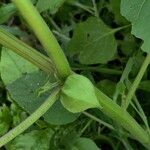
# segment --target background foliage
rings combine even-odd
[[[120,105],[126,94],[130,85],[135,78],[142,64],[146,54],[145,52],[149,52],[149,31],[150,27],[147,14],[150,7],[150,2],[142,0],[139,4],[139,0],[121,0],[86,0],[32,0],[36,7],[52,30],[58,40],[66,55],[73,70],[82,75],[84,75],[91,80],[93,84]],[[3,149],[10,150],[70,150],[96,150],[100,149],[119,150],[125,149],[130,150],[134,149],[143,150],[144,148],[140,143],[130,138],[130,135],[121,127],[97,109],[93,109],[86,112],[74,114],[63,108],[59,100],[44,116],[25,132],[6,145]],[[53,75],[48,75],[42,72],[36,67],[4,47],[0,46],[1,52],[0,70],[1,74],[0,87],[0,136],[4,135],[7,131],[16,126],[30,114],[39,107],[41,103],[45,100],[52,87],[56,86],[57,82]],[[18,12],[15,6],[10,1],[4,0],[0,0],[0,27],[4,28],[31,46],[35,48],[40,52],[46,55],[41,45],[34,35],[32,31]],[[148,68],[137,90],[134,104],[129,107],[130,114],[143,126],[149,131],[148,124],[150,121],[150,104],[149,100],[150,94],[150,70]],[[124,15],[129,21],[125,20]],[[135,35],[134,37],[131,33]]]

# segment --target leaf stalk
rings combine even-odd
[[[31,1],[32,0],[12,0],[12,1],[16,6],[26,21],[32,29],[39,40],[52,60],[57,70],[59,75],[63,80],[67,78],[71,73],[72,72],[68,62],[60,46],[55,37],[43,19],[37,10],[33,5]]]
[[[141,67],[139,72],[136,77],[133,83],[130,88],[125,100],[125,109],[127,109],[134,95],[136,90],[138,87],[138,86],[140,83],[147,68],[150,62],[150,54],[147,54],[147,55]]]
[[[15,36],[11,34],[4,30],[5,29],[0,28],[0,45],[1,43],[4,47],[8,48],[19,55],[20,56],[24,58],[42,70],[48,73],[50,73],[54,72],[55,68],[54,70],[53,64],[49,58],[40,53],[36,50],[23,42],[15,37]]]
[[[34,123],[42,116],[44,115],[44,112],[45,114],[48,110],[55,102],[57,100],[60,89],[57,89],[52,92],[52,93],[42,105],[32,114],[26,119],[17,126],[11,130],[10,131],[0,138],[0,148],[12,140],[20,134],[24,132],[27,129]]]

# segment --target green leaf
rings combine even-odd
[[[28,133],[22,134],[20,135],[12,141],[12,142],[7,145],[6,144],[7,150],[47,150],[49,149],[50,141],[51,138],[54,132],[50,129],[46,129],[44,130],[34,130]]]
[[[74,32],[73,38],[71,40],[68,46],[68,50],[71,56],[72,55],[78,54],[80,63],[85,64],[95,64],[100,63],[104,64],[113,59],[117,51],[117,44],[113,34],[114,34],[115,30],[116,29],[111,29],[104,24],[100,19],[93,17],[91,17],[86,21],[79,24],[76,28]]]
[[[144,81],[143,81],[140,83],[138,88],[145,91],[150,92],[150,80],[146,80]]]
[[[50,90],[49,90],[45,93],[43,93],[39,95],[39,90],[44,86],[48,79],[52,83],[56,82],[54,79],[54,77],[52,75],[48,77],[47,74],[46,74],[42,72],[37,72],[29,74],[28,74],[21,77],[11,84],[7,86],[7,88],[9,92],[12,99],[21,107],[26,111],[31,114],[43,103],[50,94]],[[62,124],[66,124],[72,122],[78,118],[79,114],[73,114],[68,111],[61,105],[60,101],[57,101],[49,110],[44,116],[43,115],[45,121],[51,124],[61,125]]]
[[[135,42],[135,37],[130,33],[125,33],[124,35],[124,39],[122,40],[120,40],[120,46],[122,53],[126,56],[132,56],[133,52],[137,50],[137,46],[139,45]]]
[[[122,15],[126,17],[132,24],[132,34],[133,34],[137,37],[142,39],[144,42],[142,46],[142,48],[144,51],[149,53],[150,51],[149,47],[150,47],[150,29],[150,15],[149,11],[150,5],[150,1],[146,0],[122,0],[121,3],[121,11]]]
[[[108,96],[111,98],[112,98],[115,91],[116,85],[116,83],[106,79],[104,80],[103,80],[97,83],[97,87]]]
[[[95,90],[93,85],[89,79],[81,75],[73,74],[68,77],[62,89],[61,95],[60,98],[62,103],[65,108],[71,112],[75,113],[76,112],[81,112],[87,109],[92,108],[100,107],[100,105],[95,94]]]
[[[113,12],[115,16],[116,22],[120,24],[124,24],[124,25],[128,23],[128,21],[121,15],[120,10],[120,6],[121,0],[110,0],[110,5],[112,8]]]
[[[81,114],[77,113],[75,114],[71,113],[64,108],[61,103],[59,99],[50,109],[44,116],[45,120],[46,121],[52,124],[57,125],[61,125],[70,123],[76,120],[80,115]]]
[[[26,37],[27,39],[28,34],[24,31],[22,31],[19,27],[15,26],[14,26],[0,25],[0,29],[3,29],[8,32],[16,36],[21,38]]]
[[[6,48],[3,47],[2,50],[1,54],[1,58],[0,67],[1,77],[5,85],[7,85],[11,83],[22,76],[22,75],[26,73],[30,73],[38,70],[39,69],[32,64],[21,57],[10,50]]]
[[[0,7],[0,24],[2,24],[8,21],[10,18],[11,17],[15,14],[16,10],[16,7],[12,4],[10,3],[6,5]]]
[[[12,126],[14,127],[21,123],[23,121],[24,121],[27,116],[26,112],[23,111],[16,103],[12,102],[10,107],[10,111],[12,118]]]
[[[4,105],[5,106],[1,106],[0,109],[0,136],[6,133],[10,127],[12,119],[10,112],[8,107]]]
[[[74,145],[72,145],[71,150],[99,150],[101,149],[97,147],[97,146],[91,139],[87,138],[79,138],[75,140]]]
[[[56,13],[61,6],[65,1],[66,0],[43,0],[45,1],[42,0],[38,0],[37,4],[36,5],[36,6],[40,13],[41,12],[48,10],[51,11],[49,12],[53,14]]]

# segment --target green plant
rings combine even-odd
[[[39,98],[41,94],[46,93],[48,97],[46,101],[42,104],[38,104],[39,108],[36,109],[35,112],[29,110],[30,116],[13,129],[0,138],[0,147],[1,147],[9,142],[28,128],[40,118],[45,112],[49,110],[59,97],[64,108],[70,112],[75,113],[81,113],[90,108],[94,108],[98,109],[112,119],[119,125],[129,132],[131,135],[148,149],[150,148],[150,132],[145,129],[137,123],[133,117],[127,112],[128,105],[133,103],[131,101],[135,96],[135,92],[147,68],[150,61],[150,56],[148,54],[136,78],[132,85],[127,84],[129,89],[129,93],[128,93],[124,103],[123,107],[120,106],[95,86],[93,84],[89,79],[82,75],[78,75],[71,69],[66,57],[53,34],[42,18],[39,13],[35,8],[30,0],[12,0],[18,10],[26,21],[29,26],[33,31],[43,46],[46,52],[49,57],[45,56],[21,41],[11,34],[4,29],[0,28],[0,43],[11,50],[35,65],[39,68],[47,73],[51,78],[55,78],[52,83],[47,82],[42,86],[41,90],[38,94],[37,98]],[[101,42],[100,39],[108,35],[113,44],[109,46],[109,42],[107,46],[108,50],[112,48],[114,50],[110,55],[99,62],[99,58],[95,59],[89,58],[84,54],[85,50],[89,51],[92,48],[89,42],[86,47],[82,49],[82,52],[80,53],[79,60],[82,64],[86,64],[88,62],[88,64],[101,63],[111,60],[117,46],[113,36],[114,33],[130,26],[131,25],[126,25],[120,28],[113,30],[108,29],[108,27],[95,18],[90,18],[87,24],[91,24],[96,21],[95,28],[101,27],[101,28],[104,33],[98,33],[98,37],[96,42]],[[78,47],[78,36],[83,36],[82,38],[83,42],[87,41],[90,42],[93,36],[93,32],[86,34],[87,31],[83,31],[82,26],[84,24],[81,24],[75,34],[75,35],[71,41],[69,47],[73,56],[78,51],[80,52],[80,47]],[[122,14],[125,16],[133,16],[126,11],[128,5],[136,5],[131,2],[122,0]],[[133,24],[133,34],[141,38],[146,41],[145,37],[136,34],[135,31],[139,29],[134,27],[136,20],[132,21],[129,17],[129,19]],[[147,52],[148,47],[149,43],[144,42],[143,49]],[[93,0],[95,13],[96,17],[98,16],[96,5],[94,0]],[[123,86],[123,79],[118,86]],[[8,85],[8,89],[12,90],[12,87]],[[17,98],[16,94],[11,94],[12,98],[15,95]],[[20,105],[24,106],[26,105],[20,102]],[[99,47],[98,43],[94,44]],[[94,54],[95,58],[98,54]],[[140,6],[143,6],[144,1]],[[137,1],[137,5],[140,3]],[[149,127],[147,124],[147,130]],[[146,116],[143,114],[144,118]],[[141,12],[137,10],[139,13]],[[104,51],[102,55],[105,53]],[[87,60],[90,59],[89,62]],[[121,88],[117,88],[120,90]]]

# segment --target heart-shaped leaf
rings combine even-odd
[[[81,75],[73,74],[68,77],[62,89],[61,97],[61,101],[64,107],[71,112],[75,113],[76,112],[81,112],[87,109],[92,108],[100,107],[100,105],[95,94],[94,86],[93,85],[89,79]]]
[[[46,99],[50,94],[51,91],[49,89],[47,92],[43,93],[43,91],[41,94],[41,88],[47,83],[48,78],[52,83],[56,82],[55,81],[52,76],[48,77],[44,72],[34,72],[36,73],[31,73],[23,76],[11,84],[7,86],[7,88],[9,92],[12,99],[22,108],[30,114],[32,114]],[[72,122],[77,119],[80,114],[75,114],[71,113],[64,108],[59,100],[58,100],[43,116],[45,121],[51,124],[58,125],[66,124]],[[40,91],[40,95],[39,93]]]
[[[79,55],[78,59],[81,64],[87,64],[85,65],[92,64],[96,64],[100,63],[105,64],[109,61],[113,60],[114,57],[117,52],[117,44],[115,39],[114,34],[116,31],[116,29],[111,29],[101,20],[95,17],[90,17],[84,22],[78,24],[74,32],[73,38],[71,40],[68,45],[68,53],[72,56],[76,55],[77,54]]]
[[[38,70],[38,68],[29,62],[12,51],[7,48],[3,47],[2,49],[1,56],[0,69],[1,73],[1,77],[5,85],[7,85],[11,83],[22,76],[24,74],[34,72]]]
[[[131,20],[132,26],[132,34],[133,34],[137,37],[142,39],[144,42],[142,46],[142,48],[144,51],[149,53],[150,52],[149,48],[150,46],[150,28],[150,15],[149,11],[150,5],[150,1],[148,0],[121,0],[121,11],[122,15],[126,17],[130,22]]]

